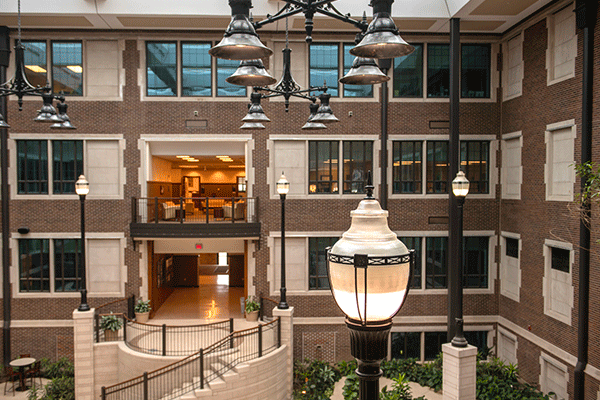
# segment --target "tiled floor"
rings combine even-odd
[[[192,287],[176,288],[163,305],[156,312],[154,318],[148,322],[154,324],[161,320],[209,320],[233,318],[243,318],[243,313],[240,304],[240,298],[244,296],[244,288],[230,288],[226,282],[227,275],[200,275],[198,288]]]

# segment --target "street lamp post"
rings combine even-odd
[[[400,310],[407,296],[412,269],[413,255],[388,227],[387,221],[388,211],[382,209],[379,202],[372,197],[373,188],[369,171],[366,188],[367,196],[351,214],[352,222],[350,229],[344,233],[341,238],[327,253],[327,262],[330,287],[335,301],[346,316],[346,325],[350,329],[351,353],[358,361],[357,374],[359,378],[359,400],[368,400],[377,399],[379,395],[379,378],[382,374],[380,363],[387,355],[387,345],[393,317]]]
[[[77,311],[87,311],[91,310],[87,302],[86,276],[85,251],[86,246],[85,243],[85,198],[89,191],[89,184],[84,175],[80,175],[79,178],[75,184],[75,189],[80,199],[80,207],[81,237],[81,248],[80,267],[82,271],[81,280],[81,303]]]
[[[278,309],[289,309],[286,298],[286,285],[285,262],[285,202],[286,196],[289,191],[290,184],[283,172],[276,184],[278,194],[279,192],[281,203],[281,261],[280,259],[281,267],[280,301],[278,305]]]
[[[455,256],[455,260],[453,260],[453,272],[457,289],[452,295],[451,301],[455,302],[457,311],[455,335],[451,342],[452,346],[457,347],[467,347],[468,343],[464,336],[463,329],[463,293],[462,289],[463,251],[463,206],[467,195],[469,191],[469,182],[463,171],[459,170],[455,178],[452,182],[452,190],[454,195],[457,200],[458,216],[458,235],[457,239],[458,245],[458,249],[454,252]]]

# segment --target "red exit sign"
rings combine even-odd
[[[195,244],[196,251],[197,250],[201,250],[203,249],[203,245],[200,243],[199,243]]]

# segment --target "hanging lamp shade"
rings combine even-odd
[[[43,101],[43,105],[39,111],[38,116],[33,120],[39,122],[56,123],[60,123],[64,121],[57,115],[55,108],[51,105],[54,97],[51,93],[43,93],[42,96]]]
[[[266,116],[262,107],[260,104],[261,96],[258,92],[253,92],[251,95],[251,106],[249,107],[248,114],[241,120],[244,122],[270,122],[270,119]]]
[[[244,123],[240,128],[240,129],[253,130],[261,129],[265,129],[265,127],[262,123],[256,122],[244,122]]]
[[[6,123],[2,114],[0,114],[0,128],[10,128],[10,125]]]
[[[57,104],[58,112],[58,116],[62,121],[51,125],[50,128],[57,129],[76,129],[76,127],[72,125],[71,121],[66,112],[67,112],[67,104],[66,104],[62,101]]]
[[[268,86],[276,83],[276,79],[270,75],[264,66],[263,62],[259,59],[253,59],[249,60],[242,60],[237,70],[225,80],[229,83],[242,86]]]
[[[220,43],[210,49],[209,53],[213,56],[218,58],[236,60],[243,60],[269,57],[274,52],[262,44],[252,24],[249,20],[249,11],[252,6],[251,0],[229,0],[229,4],[232,12],[232,19]]]
[[[320,102],[321,103],[318,109],[316,114],[310,122],[317,122],[326,124],[329,123],[339,122],[338,118],[334,115],[332,110],[329,104],[329,102],[331,95],[325,92],[319,96]]]
[[[412,254],[389,228],[387,221],[388,211],[381,209],[379,202],[371,196],[373,186],[367,183],[367,196],[351,214],[351,226],[327,253],[329,281],[332,293],[337,304],[346,315],[349,321],[361,326],[388,324],[402,306],[408,293],[411,274]]]
[[[369,25],[362,40],[354,48],[350,49],[350,54],[358,57],[375,58],[379,59],[392,58],[408,55],[414,51],[414,47],[410,45],[402,39],[396,26],[391,17],[391,6],[394,0],[371,0],[374,18]]]
[[[469,191],[470,182],[466,177],[465,173],[461,170],[459,170],[455,178],[452,182],[452,188],[453,192],[456,197],[462,197],[462,198],[466,197]]]
[[[310,115],[307,121],[303,127],[302,128],[302,129],[307,130],[316,130],[325,129],[327,128],[325,124],[318,122],[314,122],[312,121],[317,112],[319,105],[314,102],[310,104]]]
[[[89,192],[89,183],[86,179],[84,175],[80,175],[78,179],[75,184],[75,189],[77,194],[81,196],[86,196]]]
[[[377,65],[373,58],[356,57],[354,60],[351,68],[346,75],[339,80],[342,84],[366,85],[383,83],[390,80],[390,77],[382,72]]]

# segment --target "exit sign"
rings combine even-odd
[[[197,250],[201,250],[203,249],[203,245],[200,243],[199,243],[195,244],[196,251]]]

